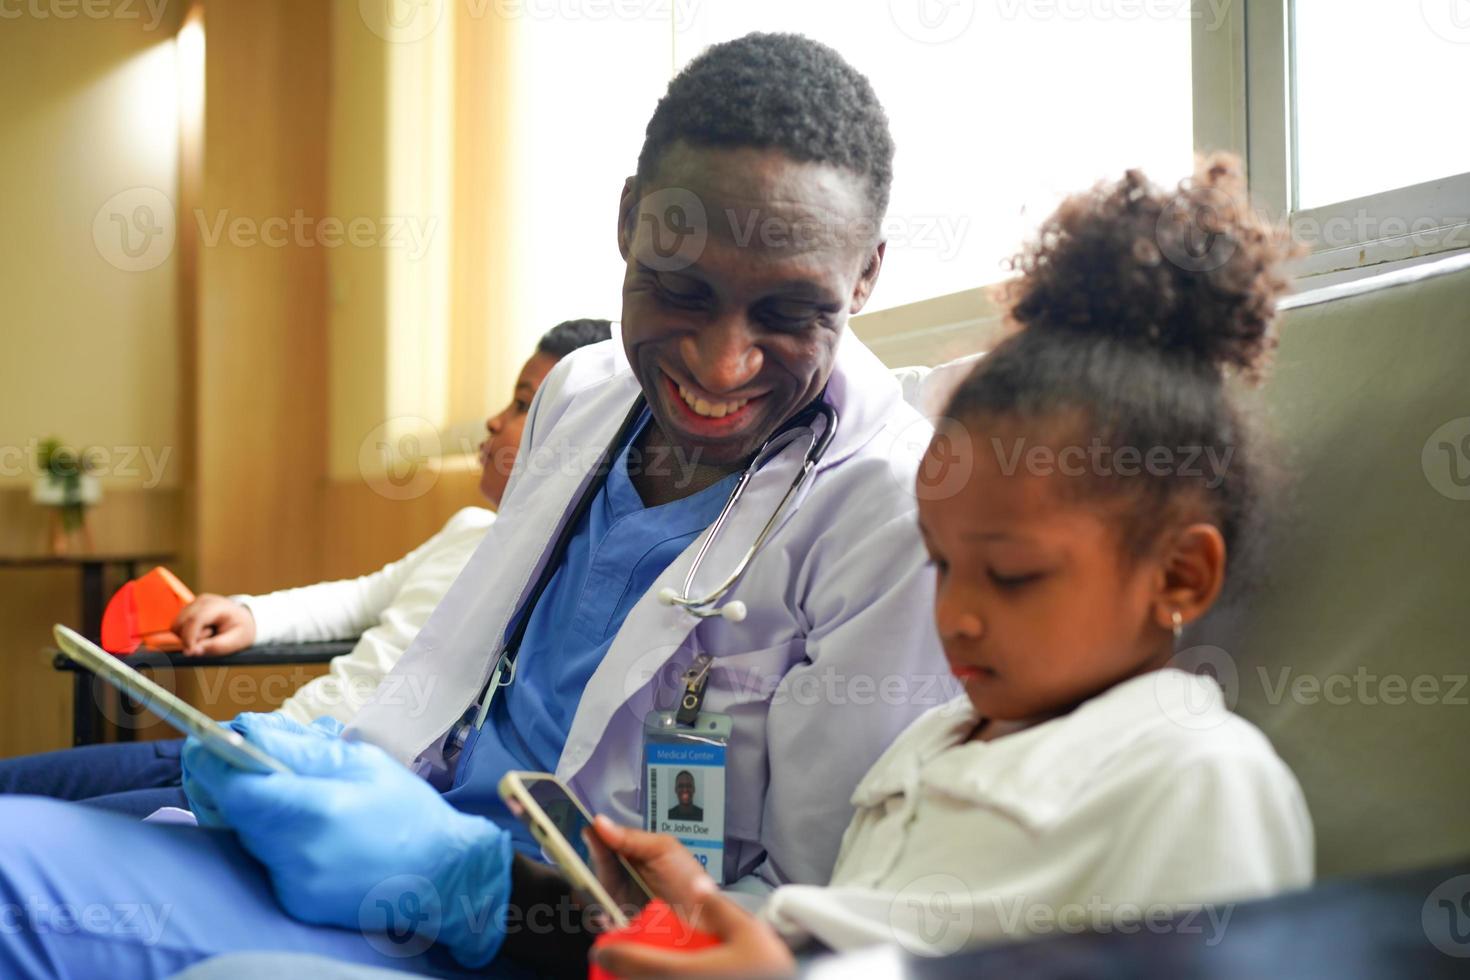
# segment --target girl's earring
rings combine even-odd
[[[1183,625],[1182,615],[1177,609],[1172,612],[1172,625],[1173,635],[1176,646],[1182,637]]]

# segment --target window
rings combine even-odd
[[[1187,1],[1139,4],[1071,0],[1001,0],[995,3],[902,0],[857,4],[844,0],[703,0],[674,41],[680,67],[710,44],[740,36],[752,30],[799,32],[830,45],[868,76],[888,112],[896,144],[895,179],[887,221],[888,259],[868,312],[967,290],[1006,277],[1005,261],[1065,195],[1138,166],[1160,181],[1177,181],[1190,170],[1193,144],[1190,88],[1192,11]]]
[[[1289,218],[1295,236],[1312,250],[1298,275],[1354,275],[1374,267],[1470,248],[1470,139],[1459,104],[1470,85],[1470,1],[1454,0],[1246,0],[1234,4],[1223,31],[1195,34],[1195,59],[1214,65],[1226,91],[1211,94],[1196,87],[1196,112],[1206,107],[1211,144],[1247,153],[1253,196],[1276,216]]]
[[[1470,127],[1465,124],[1463,99],[1470,94],[1470,4],[1462,0],[1427,0],[1423,3],[1379,0],[1295,0],[1292,30],[1295,87],[1296,206],[1314,208],[1470,171]]]

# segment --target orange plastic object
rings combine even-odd
[[[134,580],[124,584],[114,595],[104,611],[101,634],[102,646],[108,652],[119,655],[131,654],[141,646],[157,651],[181,649],[182,643],[169,629],[179,612],[195,598],[191,590],[167,569],[160,566]]]
[[[594,941],[594,949],[619,943],[632,942],[668,949],[674,949],[691,952],[717,945],[720,941],[712,935],[698,931],[678,917],[672,908],[661,900],[655,899],[647,904],[626,928],[605,933]],[[589,965],[589,980],[616,980],[615,976],[593,963]]]

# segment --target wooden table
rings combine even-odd
[[[138,552],[134,553],[94,553],[59,555],[0,555],[0,570],[75,568],[79,574],[80,621],[79,633],[100,644],[101,623],[106,603],[118,587],[154,566],[172,562],[176,556],[163,552]],[[74,706],[73,733],[74,745],[90,744],[98,739],[106,719],[102,712],[91,699],[90,675],[78,674],[74,679]],[[116,582],[109,587],[110,577]]]
[[[117,585],[137,577],[140,566],[166,564],[176,559],[173,554],[158,552],[154,553],[138,553],[47,555],[0,556],[0,569],[49,568],[77,568],[80,574],[81,623],[79,632],[94,641],[100,641],[101,620],[106,603],[114,590],[107,589],[107,570],[120,569],[124,573]]]

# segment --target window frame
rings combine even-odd
[[[1193,41],[1196,150],[1226,149],[1246,159],[1253,199],[1271,214],[1287,221],[1311,251],[1298,265],[1297,277],[1366,275],[1433,256],[1470,250],[1470,172],[1311,208],[1299,208],[1294,115],[1296,77],[1292,58],[1293,0],[1235,0],[1218,30],[1206,29],[1210,0],[1196,0]],[[1388,230],[1403,223],[1403,232]]]

